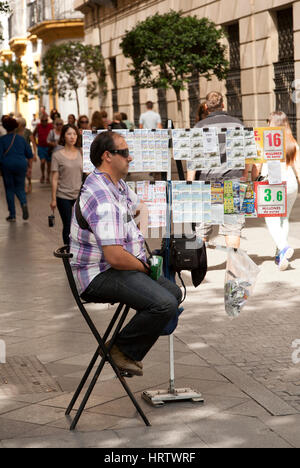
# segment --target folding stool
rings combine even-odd
[[[62,259],[72,293],[77,304],[85,320],[98,343],[98,347],[73,397],[67,409],[65,414],[69,415],[75,404],[99,356],[101,358],[100,363],[94,375],[69,429],[74,430],[83,411],[106,362],[109,362],[115,373],[138,412],[147,426],[151,425],[126,382],[124,377],[131,377],[133,376],[125,372],[120,372],[109,352],[113,346],[117,336],[128,314],[130,307],[124,304],[119,304],[103,336],[101,336],[84,306],[89,302],[82,301],[78,293],[69,260],[74,256],[69,251],[69,246],[64,246],[54,251],[54,256]],[[115,326],[109,345],[106,347],[105,343],[107,340],[114,326]]]

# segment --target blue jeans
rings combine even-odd
[[[27,168],[23,168],[9,169],[5,167],[2,167],[3,178],[6,194],[7,203],[10,216],[14,218],[16,217],[15,200],[15,195],[19,200],[21,206],[27,203],[25,191],[25,180]]]
[[[123,303],[128,305],[137,312],[130,321],[121,331],[116,339],[116,343],[119,349],[127,356],[133,360],[141,361],[157,340],[167,323],[176,316],[178,312],[178,306],[182,297],[181,289],[174,283],[163,277],[156,281],[153,280],[145,274],[137,271],[122,271],[113,269],[109,269],[95,277],[81,297],[89,302],[112,303]]]
[[[57,197],[57,207],[62,220],[63,226],[63,231],[62,233],[63,237],[63,241],[65,245],[69,245],[70,240],[69,240],[72,215],[72,210],[76,200],[70,200]]]

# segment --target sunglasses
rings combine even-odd
[[[87,124],[90,122],[86,120],[78,122],[81,124]]]
[[[127,149],[119,149],[108,151],[112,154],[118,154],[124,158],[128,158],[130,154],[129,151],[128,147]]]

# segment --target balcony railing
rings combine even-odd
[[[29,5],[28,6],[28,29],[44,21],[54,20],[75,19],[80,19],[84,16],[79,12],[74,10],[74,0],[36,0]]]

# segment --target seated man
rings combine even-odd
[[[125,138],[116,133],[109,131],[98,134],[91,146],[90,158],[96,169],[87,178],[81,192],[80,205],[82,215],[93,232],[80,228],[74,212],[72,221],[70,250],[73,255],[71,265],[79,293],[85,301],[106,303],[121,302],[138,311],[119,334],[111,351],[111,355],[119,369],[134,375],[143,375],[142,360],[157,340],[167,323],[177,315],[182,293],[177,285],[162,277],[156,282],[149,277],[149,267],[146,262],[144,239],[133,218],[137,207],[137,196],[126,184],[123,179],[127,175],[131,159]]]

